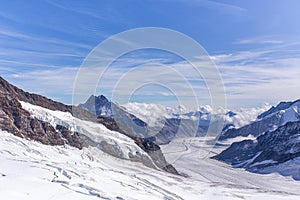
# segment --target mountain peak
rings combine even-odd
[[[79,107],[80,107],[98,116],[112,117],[112,111],[111,106],[112,108],[112,104],[104,95],[94,96],[96,95],[91,95],[85,103],[79,105]]]
[[[104,102],[109,102],[109,101],[104,95],[101,95],[93,97],[97,99],[96,100]]]
[[[105,103],[110,102],[104,95],[95,96],[93,93],[86,101],[84,104],[91,103],[95,103],[93,102],[97,103],[101,102]]]
[[[300,103],[300,99],[297,100],[292,102],[281,102],[276,106],[275,107],[273,106],[267,111],[261,114],[256,118],[261,119],[271,114],[278,112],[282,110],[285,110],[297,103]]]

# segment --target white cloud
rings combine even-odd
[[[262,39],[241,39],[237,40],[233,43],[238,44],[283,44],[284,42],[280,40],[263,39]]]

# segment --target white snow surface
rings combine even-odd
[[[184,114],[191,112],[182,106],[176,107],[177,108],[167,107],[162,105],[156,104],[141,103],[135,102],[131,102],[124,105],[123,106],[127,111],[133,114],[144,121],[151,126],[161,126],[165,119],[170,118],[176,118],[179,116],[186,119],[196,120],[196,116],[189,116]],[[258,115],[268,110],[271,106],[267,103],[260,107],[250,108],[242,108],[231,111],[237,114],[231,117],[224,115],[230,110],[222,108],[213,108],[209,105],[201,106],[198,111],[204,114],[201,118],[204,120],[210,117],[208,116],[213,114],[215,119],[219,117],[225,117],[225,124],[233,124],[237,128],[241,127],[250,123],[256,120]]]
[[[118,200],[125,199],[147,199],[151,200],[160,199],[171,199],[204,200],[212,199],[216,200],[255,199],[273,199],[288,200],[299,199],[300,191],[299,192],[300,183],[278,175],[263,175],[251,174],[240,169],[234,169],[223,163],[209,159],[198,159],[198,147],[204,145],[197,138],[187,141],[194,144],[188,148],[184,155],[180,152],[181,158],[174,163],[178,168],[191,176],[187,178],[148,168],[139,163],[119,159],[106,154],[94,147],[85,148],[81,150],[68,146],[49,146],[33,141],[23,139],[6,132],[0,131],[0,191],[2,199],[17,200],[33,200],[38,199],[49,200],[72,199],[76,200],[87,199],[114,199]]]
[[[297,103],[285,110],[283,110],[279,112],[282,116],[282,124],[280,125],[283,125],[287,123],[288,122],[292,122],[299,121],[300,119],[300,102],[298,103]]]

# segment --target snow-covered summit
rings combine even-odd
[[[251,123],[240,128],[237,128],[231,129],[225,132],[221,135],[221,139],[234,138],[234,137],[243,136],[247,137],[248,135],[252,135],[256,137],[262,134],[267,131],[272,131],[277,129],[277,128],[286,124],[289,122],[295,122],[300,120],[300,102],[298,99],[297,101],[289,103],[281,103],[277,106],[271,108],[267,111],[258,116],[257,120],[256,120]]]

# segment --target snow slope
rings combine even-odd
[[[175,199],[201,200],[212,199],[263,199],[267,198],[274,199],[299,199],[299,188],[300,184],[284,177],[270,175],[266,176],[250,174],[241,170],[231,169],[226,165],[214,160],[210,161],[204,160],[195,162],[197,155],[196,149],[189,149],[188,153],[176,162],[177,167],[183,167],[192,177],[188,178],[182,177],[145,167],[139,163],[119,159],[104,153],[96,148],[92,147],[81,150],[68,146],[47,146],[34,141],[25,140],[6,132],[0,131],[0,188],[1,198],[13,200],[18,199],[27,200],[43,199],[48,200],[53,199],[57,200],[64,199],[113,199],[117,200],[130,199]],[[199,143],[194,141],[195,147]],[[182,163],[188,161],[188,165]]]
[[[104,125],[88,121],[85,121],[72,116],[71,113],[58,111],[53,111],[45,108],[20,101],[22,107],[30,113],[34,117],[42,121],[48,122],[53,126],[60,125],[66,127],[72,131],[75,131],[83,134],[87,136],[96,142],[100,143],[104,141],[113,146],[118,152],[119,157],[126,159],[130,159],[131,155],[135,155],[137,154],[142,155],[150,160],[151,160],[150,156],[137,145],[135,143],[132,139],[118,132],[107,129]]]
[[[295,122],[300,120],[300,101],[294,104],[290,107],[285,110],[283,110],[279,111],[278,115],[281,115],[281,120],[282,120],[280,125],[278,125],[278,127],[282,125],[284,125],[288,122]]]

